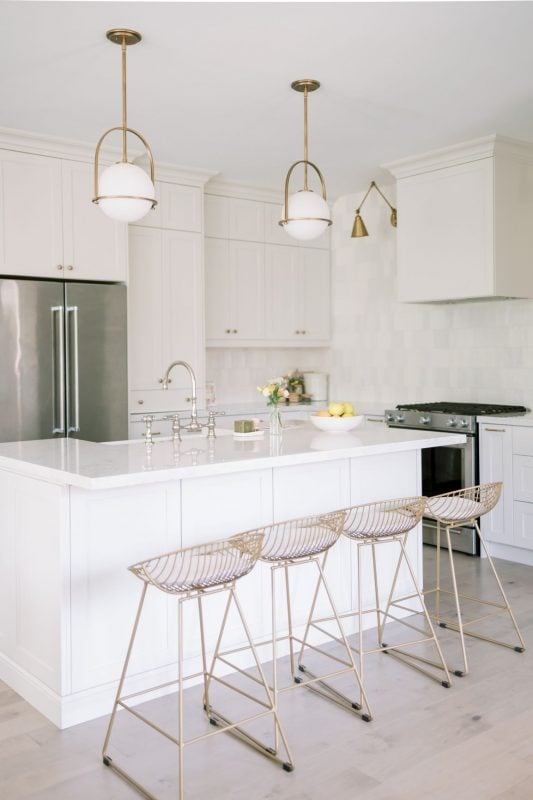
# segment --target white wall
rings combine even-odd
[[[256,387],[267,382],[270,377],[288,373],[295,368],[319,371],[324,371],[327,363],[327,348],[303,348],[270,349],[264,348],[213,349],[207,348],[206,371],[207,380],[215,380],[217,403],[246,402],[253,402],[261,399]]]
[[[331,384],[330,396],[355,401],[359,398],[387,403],[445,400],[533,404],[533,300],[507,300],[443,304],[400,304],[395,301],[396,231],[389,225],[387,209],[375,192],[365,204],[363,217],[370,234],[366,239],[350,239],[356,202],[361,200],[361,194],[339,198],[333,208],[332,271],[333,340],[328,360]],[[394,199],[394,187],[383,187],[388,197]],[[401,207],[397,215],[401,226]]]

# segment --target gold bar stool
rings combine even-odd
[[[370,707],[347,639],[329,587],[324,574],[324,568],[329,550],[338,540],[342,532],[345,515],[343,510],[322,515],[291,520],[264,527],[259,530],[264,536],[260,560],[271,567],[272,628],[272,638],[260,643],[272,647],[273,668],[271,690],[276,699],[280,693],[299,687],[306,687],[348,709],[368,722],[371,718]],[[309,625],[305,625],[304,639],[298,636],[293,620],[293,610],[290,571],[307,564],[314,565],[318,573],[312,601],[314,607],[322,587],[332,615],[331,619],[337,622],[338,635],[334,636],[329,632],[325,632],[327,637],[343,647],[344,653],[343,657],[327,651],[317,644],[312,644],[308,641]],[[324,681],[350,673],[354,677],[360,700],[355,702],[338,692]],[[311,673],[302,663],[303,652],[307,649],[333,662],[335,667],[324,674]],[[286,606],[287,632],[284,636],[278,634],[276,575],[282,573]],[[291,683],[280,687],[277,661],[279,644],[284,641],[288,642],[290,663]],[[234,649],[215,653],[215,657],[234,669],[239,669],[227,657],[239,650]],[[297,660],[295,644],[301,650]]]
[[[377,652],[388,653],[449,689],[451,683],[450,676],[410,560],[406,550],[407,535],[421,521],[426,501],[425,497],[407,497],[355,506],[347,510],[343,530],[344,535],[356,543],[358,591],[357,610],[340,613],[341,618],[357,617],[358,629],[357,647],[350,647],[359,656],[359,674],[364,684],[364,656]],[[376,557],[377,545],[398,543],[399,553],[386,603],[383,608],[380,597],[379,572]],[[370,548],[371,554],[375,605],[371,608],[363,608],[363,593],[361,557],[363,548]],[[396,644],[388,644],[383,640],[386,622],[398,622],[422,636]],[[365,650],[363,644],[363,616],[368,613],[377,615],[377,647]],[[405,562],[414,590],[414,594],[395,596],[401,565]],[[438,656],[437,662],[404,650],[409,647],[429,642],[433,643]],[[409,618],[395,616],[394,608],[416,614],[422,614],[429,631],[414,624]],[[314,603],[309,618],[308,626],[323,631],[323,624],[331,622],[331,617],[314,618]],[[405,604],[414,598],[417,602],[417,608]],[[430,670],[430,666],[444,671],[444,679],[441,673]]]
[[[236,581],[249,573],[255,565],[260,554],[263,537],[261,532],[247,532],[227,539],[174,551],[137,563],[129,568],[144,584],[102,752],[103,762],[148,798],[156,800],[155,796],[122,768],[109,755],[108,750],[118,707],[126,710],[177,746],[179,771],[178,800],[184,799],[184,748],[223,732],[236,732],[239,726],[272,715],[276,734],[276,751],[249,736],[246,741],[264,755],[281,763],[287,771],[292,771],[292,759],[276,710],[275,699],[266,680],[240,604],[235,591]],[[178,606],[178,675],[177,680],[127,695],[122,693],[147,591],[149,586],[176,597]],[[217,592],[228,593],[216,647],[219,648],[232,603],[243,627],[248,647],[252,652],[259,677],[254,679],[265,691],[264,701],[243,692],[222,678],[218,678],[213,674],[215,659],[208,670],[206,657],[203,600]],[[179,705],[177,737],[167,732],[130,705],[128,701],[177,683]],[[218,728],[186,740],[184,734],[183,693],[185,681],[201,677],[204,682],[204,708],[208,713],[209,721]],[[259,705],[261,710],[235,722],[211,715],[208,699],[211,681],[217,681]],[[198,624],[203,670],[190,675],[183,675],[184,648],[183,605],[190,601],[196,601],[198,613]],[[277,755],[279,737],[283,743],[288,758],[283,762]]]
[[[480,531],[478,518],[492,510],[496,505],[501,495],[502,483],[496,482],[467,488],[452,492],[434,496],[427,499],[426,514],[437,521],[436,576],[436,584],[434,588],[425,590],[425,594],[434,593],[436,606],[434,617],[439,626],[459,633],[464,667],[452,671],[459,676],[465,675],[469,672],[465,643],[465,635],[513,649],[517,652],[524,652],[525,644],[492,559]],[[500,603],[459,592],[450,533],[455,528],[461,527],[466,524],[474,525],[502,598]],[[516,645],[492,638],[475,631],[467,630],[467,627],[502,613],[508,614],[520,644]],[[441,587],[441,526],[444,526],[451,578],[452,590]],[[491,612],[467,621],[463,618],[460,599],[469,601],[492,608]],[[453,596],[457,621],[444,618],[441,614],[441,595]]]

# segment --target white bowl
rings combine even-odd
[[[364,415],[356,415],[351,417],[319,416],[315,413],[310,415],[310,419],[313,425],[320,430],[330,433],[338,433],[350,431],[363,423],[364,419]]]

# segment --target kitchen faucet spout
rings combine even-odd
[[[170,382],[170,372],[177,366],[183,366],[187,371],[191,381],[191,420],[189,425],[185,426],[185,429],[189,431],[199,431],[202,429],[202,425],[198,423],[197,416],[197,400],[196,379],[195,374],[190,364],[184,361],[179,360],[171,363],[167,369],[164,376],[160,380],[163,390],[168,390],[168,385]]]

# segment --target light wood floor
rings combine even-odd
[[[225,734],[191,748],[186,757],[186,787],[189,800],[323,800],[410,800],[418,796],[434,800],[533,800],[533,647],[523,654],[471,640],[468,647],[472,675],[455,679],[453,688],[445,689],[380,653],[368,659],[366,681],[375,719],[369,724],[304,689],[284,694],[279,707],[297,766],[291,775]],[[60,732],[5,685],[0,683],[0,799],[5,800],[133,800],[140,796],[101,762],[100,751],[107,719],[101,719]],[[172,768],[177,764],[174,752],[151,733],[141,735],[137,722],[121,713],[115,741],[116,752],[162,800],[176,797]],[[500,561],[498,567],[527,644],[533,644],[533,569]],[[486,563],[459,556],[459,570],[473,592],[486,583]],[[172,721],[173,699],[165,698],[149,704],[159,720]],[[195,687],[187,693],[195,709],[193,726],[199,731],[204,722],[197,710],[200,693]],[[444,630],[441,641],[451,661],[456,650],[457,638]],[[427,547],[426,559],[431,561],[434,551]]]

